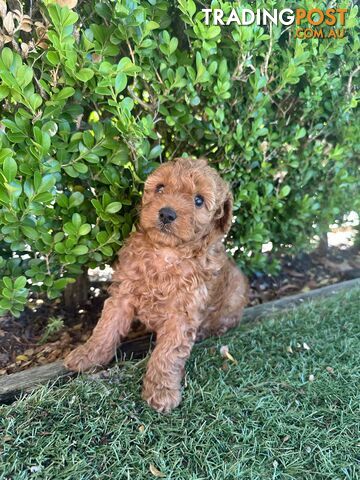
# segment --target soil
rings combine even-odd
[[[63,358],[74,348],[87,340],[100,315],[104,300],[106,299],[108,282],[92,281],[88,300],[85,305],[73,312],[66,310],[61,299],[49,303],[40,298],[31,298],[27,308],[18,320],[8,316],[0,318],[0,376],[20,371],[35,366],[53,362]],[[250,305],[254,305],[297,293],[304,292],[342,281],[360,277],[360,247],[352,247],[345,249],[331,246],[325,256],[314,252],[309,254],[304,253],[294,257],[282,256],[280,273],[276,276],[254,273],[250,279],[251,286]],[[146,332],[139,322],[134,322],[132,330],[129,335],[127,345],[134,345],[127,352],[139,352],[143,346],[138,341]],[[55,333],[46,333],[49,323],[54,325],[54,321],[60,325]]]

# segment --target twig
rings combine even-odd
[[[130,43],[128,39],[126,40],[127,44],[130,54],[131,58],[133,63],[135,64],[135,58],[133,50]]]
[[[127,89],[131,97],[136,101],[145,109],[153,113],[154,109],[154,105],[150,104],[148,104],[139,98],[131,88],[132,87],[127,87]]]
[[[37,86],[41,97],[45,100],[49,99],[48,98],[47,92],[44,90],[39,81],[37,77],[34,75],[33,77]]]
[[[271,55],[273,42],[272,31],[272,25],[270,22],[270,36],[269,47],[267,53],[265,57],[264,66],[264,73],[267,79],[268,79],[268,68],[269,60]]]
[[[353,78],[360,70],[360,65],[354,70],[353,70],[349,76],[347,87],[347,96],[349,96],[349,98],[351,94],[352,82]]]

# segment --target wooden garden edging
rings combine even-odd
[[[73,372],[69,372],[63,365],[61,361],[53,363],[33,368],[20,372],[0,377],[0,403],[9,403],[21,394],[30,392],[39,385],[52,381],[63,380],[77,374]],[[289,309],[306,301],[321,297],[328,297],[341,291],[356,287],[360,287],[360,278],[358,278],[299,294],[290,296],[245,309],[243,322],[251,322],[268,315]],[[124,342],[120,349],[120,355],[128,358],[132,355],[136,355],[147,351],[151,345],[151,336],[148,335]]]

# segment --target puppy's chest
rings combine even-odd
[[[196,259],[190,258],[182,258],[174,253],[169,249],[165,249],[160,251],[147,252],[141,256],[141,262],[137,261],[130,262],[122,268],[118,275],[118,279],[127,284],[136,299],[139,308],[153,311],[163,308],[176,308],[195,296],[201,295],[203,302],[207,294],[206,283],[206,275],[200,267]]]
[[[194,265],[186,260],[173,262],[158,265],[150,264],[145,265],[143,280],[138,283],[135,288],[137,291],[135,294],[137,301],[136,312],[139,319],[143,321],[151,328],[155,330],[171,315],[182,316],[184,315],[195,320],[207,303],[208,297],[208,291],[206,283],[199,272],[195,270]]]
[[[203,281],[202,275],[200,271],[196,269],[196,262],[192,259],[186,259],[180,258],[172,253],[166,251],[156,254],[151,255],[143,262],[142,274],[140,280],[142,288],[146,287],[147,294],[154,295],[169,295],[170,291],[173,293],[190,292],[197,288]]]

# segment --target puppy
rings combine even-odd
[[[132,321],[135,316],[151,330],[156,332],[156,346],[149,360],[143,386],[143,398],[158,412],[168,412],[180,404],[181,398],[181,382],[186,361],[196,340],[203,339],[210,335],[219,335],[238,324],[248,297],[248,284],[246,278],[226,255],[223,240],[231,226],[232,218],[232,196],[228,186],[204,159],[194,160],[186,158],[180,158],[162,165],[146,180],[142,204],[139,227],[129,238],[119,253],[119,259],[109,291],[110,296],[105,302],[101,317],[89,340],[66,357],[65,366],[71,370],[84,371],[95,365],[106,365],[113,357],[121,341],[128,333]]]

